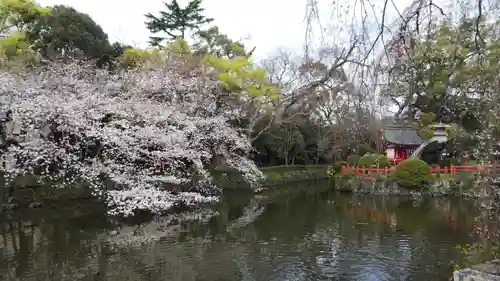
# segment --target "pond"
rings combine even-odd
[[[460,258],[456,245],[469,242],[474,216],[478,211],[473,201],[442,199],[413,200],[409,198],[388,198],[335,193],[324,187],[303,186],[292,191],[261,195],[251,198],[241,195],[229,195],[215,210],[214,216],[201,216],[202,212],[192,212],[182,216],[159,218],[137,226],[133,225],[111,226],[106,218],[91,212],[84,212],[82,206],[76,211],[52,209],[18,211],[10,216],[0,217],[0,280],[52,281],[99,280],[119,281],[126,280],[178,280],[182,281],[243,280],[271,281],[278,280],[424,280],[443,281],[451,278],[453,262]]]

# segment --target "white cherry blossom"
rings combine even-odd
[[[3,133],[7,139],[14,139],[19,143],[9,145],[3,153],[8,162],[4,170],[9,180],[18,175],[38,173],[44,178],[64,178],[64,185],[76,182],[89,184],[95,195],[105,200],[109,207],[109,214],[128,216],[139,210],[161,213],[180,203],[193,206],[202,202],[217,200],[218,188],[212,184],[209,167],[215,157],[223,158],[229,167],[240,172],[249,183],[255,186],[263,175],[248,157],[252,147],[247,138],[228,125],[226,117],[210,115],[210,108],[218,90],[217,83],[202,77],[200,70],[176,58],[160,68],[122,71],[114,73],[93,68],[83,61],[59,62],[34,71],[15,73],[0,69],[0,112],[6,113],[11,110],[11,123],[20,130]],[[161,164],[166,175],[151,182],[154,167]]]

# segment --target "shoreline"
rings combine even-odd
[[[350,175],[330,174],[331,165],[299,165],[295,166],[282,166],[262,167],[261,170],[265,177],[259,189],[253,191],[248,189],[235,174],[224,171],[215,171],[214,179],[224,192],[249,192],[255,194],[260,194],[287,189],[286,185],[299,185],[303,183],[315,183],[324,182],[331,189],[341,192],[348,192],[358,194],[384,196],[437,197],[459,197],[481,199],[487,199],[492,198],[488,191],[489,187],[484,180],[469,178],[437,178],[430,182],[425,190],[414,190],[402,188],[385,177],[366,177]],[[77,185],[65,188],[57,188],[48,183],[37,188],[36,195],[37,202],[50,207],[57,208],[61,205],[82,204],[89,202],[103,204],[98,198],[94,198],[84,185]],[[26,176],[15,181],[15,199],[13,203],[17,204],[14,209],[23,209],[31,207],[33,193],[30,188],[19,188],[23,186],[29,186],[36,182],[36,177]],[[0,193],[3,199],[0,203],[0,212],[5,209],[7,191],[4,185],[0,183]]]
[[[458,178],[435,178],[422,188],[418,189],[410,189],[402,187],[385,177],[370,178],[364,177],[334,175],[331,179],[332,189],[342,192],[347,192],[359,194],[365,194],[388,196],[434,197],[458,197],[476,199],[490,199],[494,196],[489,192],[490,186],[484,181],[480,180],[466,180]]]
[[[44,208],[42,205],[58,208],[61,205],[70,205],[74,203],[91,202],[98,204],[102,202],[97,198],[94,198],[89,190],[83,185],[75,185],[70,187],[60,188],[54,187],[55,183],[48,182],[44,184],[38,184],[36,176],[29,175],[18,177],[14,182],[14,195],[12,204],[8,204],[6,195],[8,191],[3,181],[3,176],[0,185],[0,212],[17,209],[32,209],[30,205],[34,202],[38,204],[33,208]],[[327,181],[329,177],[328,173],[329,165],[299,165],[295,166],[273,166],[260,168],[266,178],[261,183],[261,187],[253,193],[261,194],[262,192],[277,190],[280,185],[293,184],[312,181]],[[222,171],[215,171],[214,179],[224,191],[228,191],[242,189],[241,191],[246,190],[245,185],[241,184],[240,178],[233,173]],[[29,186],[36,186],[35,190],[35,200],[33,200],[33,189]]]

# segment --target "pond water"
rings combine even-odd
[[[292,191],[252,197],[231,195],[216,208],[217,215],[200,220],[200,212],[184,215],[184,219],[165,217],[137,226],[111,227],[104,217],[83,211],[83,206],[72,210],[50,209],[19,211],[9,216],[0,217],[0,280],[24,280],[43,281],[108,280],[112,281],[135,280],[155,281],[160,280],[200,281],[229,280],[261,281],[282,280],[357,280],[361,281],[392,280],[449,280],[452,274],[452,265],[460,256],[456,245],[469,242],[474,213],[478,212],[473,201],[437,199],[415,201],[407,198],[388,198],[339,194],[319,188],[305,186]]]

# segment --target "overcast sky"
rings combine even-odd
[[[205,0],[203,5],[206,10],[206,15],[215,19],[214,24],[218,26],[222,32],[234,39],[250,38],[247,44],[257,47],[256,55],[261,58],[280,47],[284,47],[290,49],[301,50],[305,37],[305,26],[306,0]],[[59,4],[69,5],[81,12],[89,14],[104,30],[112,42],[117,41],[139,47],[146,47],[150,35],[144,24],[145,19],[144,15],[150,12],[154,14],[165,8],[162,0],[123,1],[115,0],[39,0],[37,2],[44,6]],[[322,15],[322,25],[339,28],[345,27],[345,19],[353,16],[348,14],[358,10],[360,6],[356,7],[338,4],[336,9],[332,9],[333,0],[318,0]],[[397,0],[398,9],[403,10],[412,0]],[[375,11],[380,15],[382,0],[372,0]],[[390,15],[392,19],[397,14],[394,8],[390,7]],[[352,5],[361,1],[344,0]],[[344,35],[336,37],[349,36],[345,29]],[[178,0],[182,5],[186,0]],[[376,30],[375,24],[371,29]],[[343,0],[336,0],[337,4]],[[337,11],[332,15],[332,10]],[[316,29],[318,35],[320,30]]]

